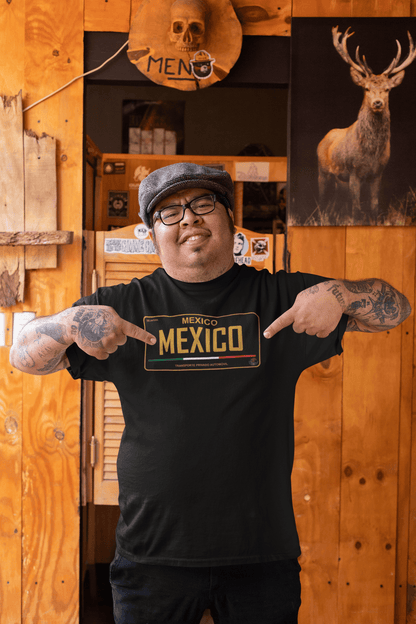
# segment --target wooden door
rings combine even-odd
[[[141,278],[152,273],[155,269],[161,266],[160,260],[156,253],[149,234],[143,224],[129,226],[115,231],[96,233],[96,286],[110,286],[122,283],[129,283],[134,277]],[[125,426],[117,390],[111,382],[95,383],[94,436],[95,453],[94,470],[94,493],[93,500],[96,505],[118,505],[118,484],[116,470],[116,463],[120,441]]]

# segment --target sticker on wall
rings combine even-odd
[[[133,255],[138,254],[157,255],[153,242],[150,238],[142,240],[134,239],[106,238],[104,242],[104,253],[112,254]]]
[[[151,171],[152,170],[148,168],[140,165],[135,170],[133,176],[134,182],[130,182],[129,184],[129,188],[132,189],[138,189],[141,183],[147,175],[149,175]]]
[[[269,162],[235,162],[235,173],[237,181],[249,182],[269,182]]]
[[[253,262],[261,262],[265,260],[269,257],[269,238],[262,238],[251,238],[251,254]]]
[[[112,175],[117,174],[121,175],[125,174],[126,170],[125,166],[125,162],[105,162],[103,167],[103,171],[105,175]]]
[[[119,218],[128,218],[129,199],[129,195],[128,191],[109,191],[108,196],[108,217]]]
[[[249,248],[249,243],[245,235],[241,232],[237,232],[234,236],[234,245],[233,249],[234,257],[235,262],[239,264],[251,264],[251,257],[245,258],[245,256]]]
[[[135,235],[137,239],[143,240],[147,238],[149,238],[149,228],[143,223],[137,224],[134,230],[134,235]]]
[[[193,75],[199,79],[206,79],[210,77],[213,71],[213,64],[216,60],[215,58],[211,58],[209,53],[204,50],[200,50],[194,54],[194,58],[189,61],[192,68]]]

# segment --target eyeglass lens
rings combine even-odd
[[[198,197],[186,204],[177,204],[165,207],[159,211],[159,216],[163,223],[166,225],[174,224],[182,220],[185,213],[186,208],[190,208],[195,214],[206,214],[213,211],[215,207],[215,195],[207,195],[205,196]]]

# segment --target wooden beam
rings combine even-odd
[[[73,231],[32,232],[28,231],[24,231],[22,232],[0,232],[0,246],[34,246],[57,245],[65,245],[73,243]]]

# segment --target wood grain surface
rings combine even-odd
[[[22,554],[22,621],[35,623],[74,624],[79,620],[79,566],[80,532],[79,517],[80,387],[65,371],[44,377],[23,376],[23,458],[22,485],[24,494],[22,508],[25,527]],[[83,83],[78,81],[23,114],[25,128],[35,130],[38,137],[44,133],[56,139],[58,229],[75,232],[73,244],[59,247],[58,264],[57,269],[39,269],[27,272],[28,294],[25,309],[35,311],[38,316],[50,314],[69,306],[80,296],[81,279]],[[57,0],[25,0],[25,78],[23,88],[25,106],[35,103],[83,72],[83,0],[76,0],[69,6]]]
[[[338,590],[339,525],[340,507],[340,470],[342,417],[343,357],[336,356],[304,371],[298,381],[295,405],[295,460],[292,481],[295,514],[302,550],[301,564],[302,602],[299,618],[301,624],[316,622],[332,624],[337,610]],[[345,228],[290,228],[288,242],[291,272],[302,271],[335,278],[343,278],[345,269]]]
[[[56,141],[53,137],[46,135],[39,137],[32,131],[25,131],[24,136],[25,183],[25,230],[43,232],[57,230],[57,198],[56,153]],[[54,246],[47,249],[25,249],[25,269],[52,268],[57,268],[57,248]]]

